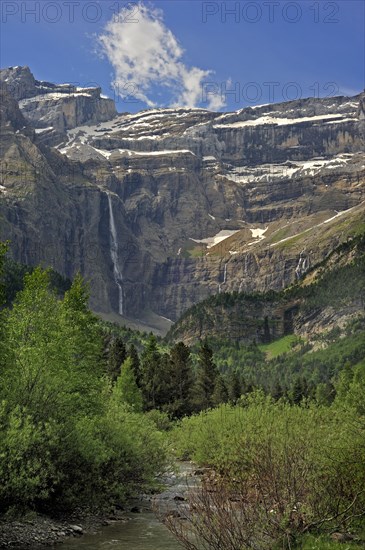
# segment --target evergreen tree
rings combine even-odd
[[[211,407],[213,405],[212,396],[214,391],[216,379],[218,375],[218,370],[213,361],[213,353],[206,340],[201,343],[199,351],[198,369],[195,390],[195,400],[198,407],[204,409]]]
[[[161,383],[164,374],[161,371],[161,356],[158,350],[156,337],[152,334],[149,337],[147,344],[142,354],[141,361],[141,380],[142,384],[141,386],[145,410],[149,410],[157,408],[159,404],[159,395]]]
[[[138,388],[135,377],[132,364],[132,360],[129,356],[124,362],[121,369],[121,374],[117,379],[113,391],[113,398],[125,404],[135,412],[142,412],[142,394],[140,389]]]
[[[121,370],[121,366],[124,362],[127,357],[126,347],[125,346],[123,340],[119,335],[114,335],[111,340],[109,345],[108,364],[108,373],[112,381],[116,380],[120,374]]]
[[[132,367],[138,387],[141,387],[141,368],[139,356],[137,350],[133,344],[131,344],[128,350],[127,354],[130,359],[131,359],[131,363]]]
[[[301,378],[297,378],[293,386],[291,394],[291,399],[294,404],[300,404],[303,399],[306,396],[305,391],[306,389],[302,379]]]
[[[170,410],[175,416],[180,417],[191,412],[191,392],[194,380],[190,357],[190,350],[183,342],[179,342],[173,346],[170,352],[171,370],[171,405]]]
[[[170,355],[167,353],[163,353],[160,358],[160,362],[158,372],[156,388],[156,407],[161,408],[166,411],[172,413],[172,409],[175,398],[175,383],[173,370],[173,366]]]
[[[274,400],[278,400],[283,397],[284,394],[283,389],[280,383],[278,382],[276,382],[271,392],[272,396]]]
[[[213,404],[217,406],[221,404],[226,403],[228,400],[228,393],[226,385],[223,378],[219,373],[216,379],[215,384],[214,391],[212,395],[212,400]]]
[[[242,386],[239,375],[235,370],[230,376],[229,378],[227,392],[228,390],[228,396],[230,401],[234,403],[239,399],[242,393]]]
[[[264,322],[264,328],[263,343],[270,343],[271,339],[269,324],[267,315],[266,317],[265,315]]]

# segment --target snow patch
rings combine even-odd
[[[263,234],[267,231],[268,227],[267,227],[264,229],[258,228],[250,229],[253,238],[259,238],[260,240],[264,238]]]
[[[51,126],[51,127],[35,129],[35,133],[38,134],[40,134],[48,131],[53,130],[53,126]]]
[[[250,230],[253,238],[258,239],[252,242],[248,244],[250,246],[259,242],[264,239],[265,239],[265,234],[268,228],[268,225],[265,229],[257,228],[251,228]]]
[[[295,161],[279,164],[265,164],[254,167],[245,166],[232,168],[232,170],[226,174],[221,174],[221,177],[228,179],[237,183],[247,183],[260,182],[264,183],[284,178],[312,176],[324,169],[331,169],[339,168],[352,161],[358,153],[350,154],[340,154],[331,158],[318,157],[305,161]]]
[[[41,101],[51,101],[73,97],[87,97],[91,99],[92,95],[87,93],[68,93],[49,93],[35,96],[30,98],[24,99],[19,101],[19,106],[21,107],[26,105],[30,103]]]
[[[328,114],[326,115],[316,115],[311,117],[291,118],[293,119],[287,118],[271,117],[267,115],[252,120],[240,121],[224,124],[213,125],[213,128],[239,128],[243,127],[256,126],[268,124],[275,125],[287,125],[296,124],[304,122],[308,122],[317,121],[331,119],[343,119],[345,115],[339,114]]]
[[[145,156],[157,156],[161,155],[180,154],[185,154],[187,153],[196,156],[192,151],[188,150],[162,150],[160,151],[152,151],[148,152],[132,151],[133,156],[134,155]]]
[[[203,239],[195,239],[191,238],[189,239],[195,242],[198,243],[206,244],[208,249],[216,245],[235,234],[236,233],[241,230],[237,229],[239,230],[222,230],[212,237],[208,237]]]

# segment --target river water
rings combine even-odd
[[[60,548],[63,550],[74,550],[79,549],[98,550],[111,548],[117,550],[182,550],[182,546],[177,542],[164,525],[159,522],[152,512],[143,512],[139,514],[134,514],[132,518],[126,522],[117,522],[110,526],[103,528],[98,534],[92,535],[85,535],[69,542],[65,542]]]
[[[99,550],[111,548],[117,550],[182,550],[182,547],[148,507],[148,501],[141,501],[141,513],[128,514],[128,520],[115,523],[101,529],[97,534],[84,536],[70,540],[62,544],[62,550],[74,550],[78,549]],[[176,508],[175,496],[184,494],[190,486],[196,482],[192,475],[193,465],[186,463],[180,463],[178,475],[168,475],[164,481],[167,486],[165,491],[156,497],[158,507],[163,511],[172,510]]]

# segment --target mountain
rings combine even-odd
[[[363,226],[363,232],[357,236],[340,245],[330,253],[324,261],[311,268],[294,284],[279,292],[271,291],[264,293],[222,293],[211,297],[189,308],[166,335],[167,342],[182,341],[189,345],[196,343],[198,339],[213,338],[217,340],[248,344],[254,342],[266,344],[290,334],[295,334],[307,341],[314,341],[321,335],[335,330],[340,332],[351,321],[364,316],[365,306],[365,231]]]
[[[134,114],[116,112],[113,101],[102,96],[100,88],[77,88],[68,84],[57,85],[36,80],[27,66],[0,70],[2,103],[0,150],[3,168],[0,186],[0,238],[11,240],[14,260],[31,265],[49,265],[66,277],[71,277],[79,270],[91,283],[91,307],[106,315],[143,321],[164,331],[192,305],[220,292],[281,290],[303,275],[309,267],[324,260],[338,245],[359,233],[363,227],[365,168],[364,156],[365,94],[349,97],[312,98],[242,109],[232,113],[216,113],[201,109],[180,108],[147,110]]]

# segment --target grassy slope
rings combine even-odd
[[[298,339],[296,335],[292,334],[283,337],[268,344],[263,344],[259,346],[259,349],[265,353],[267,359],[271,359],[281,355],[290,351],[295,344],[298,343]]]

